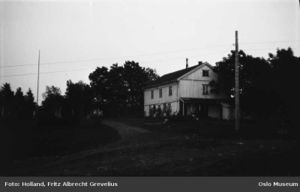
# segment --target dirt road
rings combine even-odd
[[[113,120],[103,120],[102,123],[103,124],[113,128],[117,130],[122,138],[123,139],[138,135],[138,134],[149,133],[149,131],[145,129],[138,127],[125,124],[124,123]]]

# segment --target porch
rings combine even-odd
[[[193,116],[196,118],[202,118],[209,117],[218,119],[222,119],[222,107],[221,102],[224,100],[218,99],[213,99],[193,98],[181,98],[180,101],[180,114],[183,116]]]

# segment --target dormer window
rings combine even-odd
[[[205,77],[209,77],[209,70],[202,70],[202,76]]]

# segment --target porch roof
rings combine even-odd
[[[182,100],[186,103],[193,103],[208,104],[220,104],[220,103],[225,101],[225,99],[216,99],[200,98],[180,98],[180,100]]]

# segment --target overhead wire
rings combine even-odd
[[[225,46],[225,45],[229,46],[231,44],[214,44],[216,45],[199,48],[194,48],[182,50],[177,50],[161,52],[156,52],[147,54],[143,54],[132,56],[113,57],[101,58],[84,59],[68,61],[44,62],[40,64],[43,65],[53,65],[62,64],[79,63],[92,61],[107,60],[120,58],[133,57],[140,57],[147,56],[164,54],[171,53],[182,52],[195,51],[204,49],[217,47],[222,48],[219,46]],[[41,74],[51,74],[67,72],[81,71],[91,69],[92,65],[91,67],[86,68],[62,70],[56,71],[41,72]],[[251,44],[266,44],[284,42],[293,42],[296,44],[300,44],[300,41],[267,41],[265,42],[242,42],[240,43],[241,45],[246,44],[244,45]],[[3,78],[24,76],[37,75],[37,73],[19,73],[21,74],[1,75]],[[21,64],[17,65],[8,65],[0,66],[0,68],[6,68],[19,67],[35,65],[34,66],[37,64]],[[183,58],[181,57],[170,57],[172,58],[160,59],[152,59],[148,60],[140,59],[143,61],[154,61],[175,60]],[[214,52],[199,53],[192,56],[203,56],[219,54],[221,52],[212,51]],[[270,50],[270,48],[247,48],[243,51],[248,50]],[[300,47],[297,46],[293,48],[295,49],[299,49]]]
[[[165,54],[172,53],[182,52],[195,51],[212,48],[223,46],[230,46],[234,44],[227,43],[223,43],[221,44],[215,44],[211,46],[207,46],[199,48],[181,49],[169,51],[156,52],[145,54],[141,54],[129,56],[111,57],[93,58],[89,59],[69,60],[58,61],[50,62],[41,62],[41,65],[53,65],[62,64],[77,63],[93,61],[108,60],[115,59],[119,59],[131,57],[143,57],[148,56]],[[277,43],[281,43],[292,42],[297,44],[300,43],[300,41],[267,41],[263,42],[241,42],[240,45],[246,44],[244,45],[251,44],[264,44]],[[27,63],[27,64],[7,65],[0,66],[0,68],[8,68],[19,67],[30,66],[34,66],[37,64],[35,63]]]

